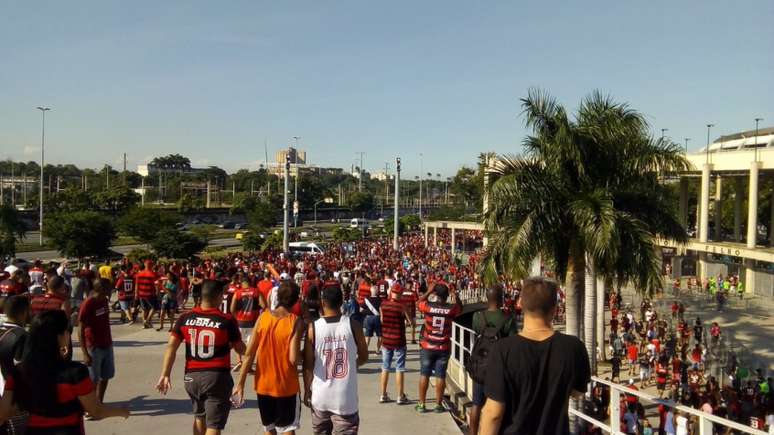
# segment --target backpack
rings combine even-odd
[[[486,318],[486,312],[482,312],[486,326],[481,334],[477,335],[474,345],[469,356],[467,356],[465,363],[466,370],[474,381],[480,384],[484,384],[486,377],[488,355],[493,348],[496,342],[503,338],[502,334],[502,330],[508,320],[507,315],[501,324],[497,325],[493,325],[488,322]]]

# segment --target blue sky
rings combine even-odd
[[[47,116],[47,161],[99,167],[106,163],[117,165],[125,151],[131,167],[159,154],[182,153],[198,165],[215,164],[231,170],[242,167],[256,168],[264,157],[264,140],[268,140],[270,157],[297,136],[313,164],[350,167],[359,151],[365,151],[365,168],[375,169],[401,155],[407,176],[419,174],[419,153],[423,153],[424,171],[451,175],[461,164],[472,164],[480,151],[518,153],[525,131],[519,101],[531,86],[546,89],[571,109],[593,89],[601,89],[646,114],[655,132],[664,127],[676,142],[690,136],[692,149],[705,144],[707,122],[717,123],[713,135],[753,128],[756,115],[766,118],[762,125],[774,125],[774,2],[769,0],[723,1],[574,1],[344,1],[132,1],[7,1],[0,3],[0,159],[39,159],[40,104],[54,108]]]

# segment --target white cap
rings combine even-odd
[[[289,277],[287,273],[285,272],[284,272],[280,274],[280,279],[285,280],[287,280]]]

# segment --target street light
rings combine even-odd
[[[710,129],[716,124],[707,124],[707,136],[706,155],[706,164],[709,164],[709,159],[710,139]]]
[[[44,163],[45,130],[45,112],[51,110],[49,107],[38,106],[37,109],[41,111],[42,115],[42,129],[41,152],[39,197],[39,245],[43,247],[43,219],[44,215],[43,200],[43,193]]]
[[[328,204],[333,203],[333,198],[329,197],[327,197],[323,199],[315,202],[314,205],[314,224],[316,228],[317,222],[317,205],[323,202],[328,203]]]
[[[755,132],[755,141],[754,145],[755,155],[755,160],[757,163],[758,159],[758,146],[757,142],[758,134],[759,121],[763,120],[763,118],[755,118],[756,127]]]
[[[420,153],[420,165],[419,186],[419,205],[418,212],[420,220],[421,222],[422,216],[422,187],[423,165],[423,153]]]
[[[393,247],[394,251],[398,251],[399,247],[398,243],[399,223],[399,185],[400,179],[401,161],[400,157],[396,157],[396,167],[394,199],[394,228]]]
[[[661,136],[662,142],[665,137],[665,132],[669,130],[666,128],[662,128],[661,131]]]
[[[290,155],[288,151],[285,160],[284,186],[283,205],[283,250],[286,255],[289,253],[288,234],[289,230],[288,201],[289,181],[290,159]]]
[[[684,138],[685,142],[685,150],[686,156],[688,153],[688,142],[692,139],[690,138]]]

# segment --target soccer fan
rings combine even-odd
[[[408,283],[404,287],[397,283],[393,285],[400,285],[401,293],[400,301],[406,308],[408,315],[411,319],[416,319],[416,304],[418,299],[419,281],[417,277],[414,281]],[[410,324],[411,330],[410,335],[412,344],[416,344],[416,322],[412,321]]]
[[[54,310],[61,310],[69,317],[71,313],[71,307],[70,302],[66,295],[66,289],[64,279],[58,276],[55,276],[47,282],[47,291],[44,295],[33,296],[31,300],[31,312],[34,317],[44,312]]]
[[[371,288],[370,296],[366,297],[361,307],[361,311],[364,317],[364,323],[367,349],[368,347],[370,349],[371,338],[375,336],[377,340],[375,353],[381,354],[382,334],[380,316],[380,309],[382,298],[380,297],[378,288],[374,284]]]
[[[205,281],[202,287],[202,305],[182,315],[177,321],[171,333],[164,359],[161,376],[155,388],[165,396],[171,388],[170,375],[179,346],[184,343],[186,352],[185,375],[185,388],[192,402],[194,418],[193,435],[219,435],[225,427],[231,408],[230,398],[233,382],[230,373],[230,353],[232,348],[241,355],[245,350],[245,345],[241,338],[236,320],[229,314],[224,313],[218,308],[222,300],[223,288],[220,282],[212,281]]]
[[[151,320],[154,313],[158,306],[158,298],[156,284],[158,277],[156,273],[152,270],[152,264],[149,260],[142,265],[142,270],[134,275],[135,283],[136,299],[139,300],[140,306],[143,312],[143,327],[146,329],[152,328],[152,324]]]
[[[33,266],[28,272],[29,277],[30,281],[29,290],[31,294],[36,295],[41,295],[44,291],[45,272],[44,271],[41,260],[38,259],[34,261]]]
[[[389,299],[382,302],[380,310],[382,333],[382,353],[381,390],[380,403],[391,402],[387,392],[389,374],[392,370],[393,357],[395,361],[396,382],[398,390],[398,398],[396,403],[400,405],[408,404],[409,401],[404,391],[404,377],[406,358],[406,323],[413,323],[413,319],[409,318],[406,308],[400,301],[401,293],[397,291],[391,291]]]
[[[78,318],[80,326],[79,331],[79,340],[83,356],[83,363],[89,367],[90,377],[97,387],[97,395],[100,402],[104,402],[104,398],[108,383],[115,375],[115,364],[109,314],[110,310],[107,296],[110,286],[110,281],[105,278],[99,278],[94,281],[90,295],[81,305]]]
[[[491,435],[506,433],[522,434],[542,434],[569,433],[569,422],[567,408],[570,396],[581,398],[590,380],[590,369],[586,350],[582,342],[576,337],[554,331],[552,320],[556,310],[558,286],[555,282],[541,278],[529,278],[523,282],[521,297],[524,314],[524,327],[518,335],[499,340],[489,354],[485,392],[487,400],[482,411],[480,434]]]
[[[179,290],[178,285],[178,278],[172,271],[168,271],[166,275],[166,279],[161,285],[163,290],[162,294],[160,320],[160,325],[157,331],[163,331],[165,318],[168,317],[170,325],[169,331],[172,331],[175,320],[175,314],[177,310],[177,295]]]
[[[451,346],[451,330],[453,321],[462,311],[462,304],[454,290],[450,290],[448,285],[444,282],[438,282],[431,286],[430,290],[419,298],[418,309],[424,316],[424,325],[422,333],[420,356],[419,402],[416,406],[417,412],[426,412],[425,401],[430,377],[434,376],[436,380],[435,390],[436,394],[436,401],[435,412],[445,412],[442,402],[445,386],[445,380]],[[428,303],[429,295],[434,295],[436,300]],[[452,301],[447,302],[450,296]]]
[[[117,297],[121,311],[121,321],[124,322],[128,321],[130,325],[134,324],[137,314],[137,309],[135,306],[135,299],[134,276],[133,278],[131,267],[126,265],[121,265],[115,284],[115,288],[117,291]]]
[[[239,380],[234,390],[235,401],[238,405],[244,401],[244,388],[249,370],[256,360],[255,390],[257,394],[259,413],[263,431],[269,433],[283,433],[294,435],[300,426],[300,401],[298,395],[300,391],[297,369],[302,356],[300,346],[303,333],[303,320],[291,312],[291,308],[299,301],[299,286],[285,278],[277,289],[275,301],[270,301],[270,306],[276,302],[276,308],[264,311],[259,318],[253,331],[247,351],[241,368]]]
[[[9,277],[4,280],[0,281],[0,308],[2,308],[4,303],[8,298],[26,293],[27,289],[24,285],[24,271],[17,269],[11,273]]]
[[[304,404],[312,409],[312,426],[315,434],[357,434],[359,427],[357,368],[368,361],[368,349],[366,345],[362,327],[359,323],[342,314],[343,292],[338,286],[329,285],[323,288],[321,295],[322,316],[308,327],[304,350]]]
[[[29,413],[26,433],[30,435],[51,434],[84,434],[83,412],[87,412],[95,418],[123,417],[128,418],[130,414],[128,408],[107,406],[98,399],[87,367],[81,363],[70,361],[68,357],[69,329],[69,318],[62,310],[49,310],[32,319],[27,349],[13,376],[7,379],[4,393],[0,402],[0,426],[14,413],[14,405]]]
[[[249,345],[249,340],[256,322],[260,314],[267,306],[266,300],[257,288],[249,287],[246,282],[238,289],[237,289],[231,302],[230,312],[237,321],[242,337],[247,340],[246,344]],[[234,366],[234,371],[238,371],[242,365],[241,355],[239,355],[239,360],[238,364]]]

